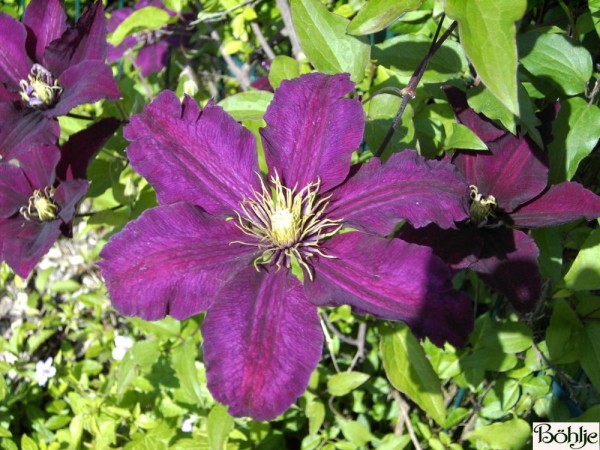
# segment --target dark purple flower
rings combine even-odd
[[[600,198],[576,182],[566,182],[548,187],[548,166],[545,153],[536,149],[529,139],[521,135],[515,136],[498,128],[491,122],[468,107],[465,93],[455,88],[445,89],[458,121],[468,126],[487,144],[489,151],[481,152],[457,151],[451,159],[469,183],[470,221],[458,230],[442,230],[434,224],[418,230],[408,226],[402,228],[399,235],[408,241],[429,246],[455,269],[469,268],[477,273],[483,281],[506,296],[521,311],[529,311],[539,298],[541,291],[541,278],[538,266],[539,250],[533,239],[523,230],[559,225],[583,218],[590,220],[600,216]]]
[[[26,277],[41,258],[61,234],[68,236],[71,232],[71,223],[75,213],[75,207],[87,191],[88,183],[84,178],[88,162],[120,125],[120,121],[113,119],[105,119],[72,136],[61,149],[55,146],[37,145],[20,152],[18,158],[0,161],[0,261],[5,261],[20,277]]]
[[[138,33],[127,37],[117,46],[109,46],[108,60],[112,62],[119,60],[127,50],[140,47],[135,61],[143,76],[148,76],[163,69],[168,64],[170,48],[181,46],[186,40],[182,34],[183,30],[176,26],[166,26],[160,29]],[[123,8],[115,10],[109,19],[108,28],[109,32],[114,32],[122,22],[128,18],[131,14],[145,7],[152,6],[163,10],[175,17],[175,12],[166,8],[162,0],[141,0],[132,8]]]
[[[59,0],[32,0],[27,7],[22,23],[0,12],[0,93],[0,112],[0,155],[7,159],[15,155],[8,155],[5,148],[22,148],[25,142],[54,143],[60,132],[58,123],[52,119],[65,114],[78,105],[95,102],[104,98],[117,99],[120,94],[110,68],[105,63],[107,51],[106,34],[106,21],[101,1],[94,3],[82,16],[74,27],[67,27],[67,17]]]
[[[267,126],[261,133],[270,175],[268,182],[260,176],[254,136],[212,102],[201,110],[189,96],[181,103],[172,92],[164,92],[125,128],[125,137],[132,142],[127,150],[132,166],[155,187],[160,206],[147,211],[112,238],[102,251],[101,268],[114,306],[123,313],[154,321],[168,314],[180,320],[208,309],[202,328],[208,387],[218,401],[228,405],[230,414],[263,420],[272,419],[285,410],[305,391],[310,375],[320,359],[323,339],[316,306],[348,304],[360,312],[408,323],[417,334],[429,336],[435,342],[464,342],[472,323],[470,304],[466,297],[450,288],[448,268],[427,248],[354,230],[387,235],[403,217],[423,225],[434,220],[447,226],[466,217],[465,202],[454,191],[465,187],[450,164],[426,161],[410,150],[393,156],[383,167],[377,160],[351,170],[351,152],[361,144],[365,116],[359,100],[342,98],[354,88],[347,74],[331,76],[315,73],[282,83],[265,115]],[[290,272],[294,267],[303,273],[303,283]]]

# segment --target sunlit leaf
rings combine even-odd
[[[515,22],[521,18],[525,12],[527,1],[523,0],[471,0],[467,3],[463,0],[446,0],[446,12],[450,18],[458,21],[460,40],[469,58],[482,81],[497,98],[515,115],[519,116],[519,108],[517,90],[517,60],[516,29]]]
[[[405,13],[419,8],[423,0],[369,0],[352,20],[347,29],[348,33],[355,35],[364,35],[377,32],[384,29],[395,21]]]
[[[370,48],[367,38],[351,36],[345,32],[350,21],[329,11],[319,0],[291,0],[291,6],[293,23],[303,51],[318,71],[330,74],[349,72],[352,80],[359,83],[364,77],[365,68],[369,62]]]

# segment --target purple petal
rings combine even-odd
[[[132,166],[155,187],[160,204],[167,204],[186,201],[202,207],[211,214],[228,214],[239,209],[240,202],[260,189],[258,161],[254,136],[220,108],[210,102],[200,111],[194,100],[186,97],[182,105],[173,92],[164,91],[149,105],[144,108],[143,112],[132,117],[130,124],[124,128],[124,135],[131,143],[127,150]]]
[[[507,132],[496,126],[482,115],[478,114],[468,106],[466,93],[455,87],[451,86],[445,86],[444,90],[451,106],[452,106],[457,121],[465,125],[469,128],[482,140],[487,143],[497,139]]]
[[[33,145],[46,144],[55,144],[60,134],[59,122],[53,119],[49,119],[39,112],[31,109],[16,109],[11,103],[0,103],[0,155],[5,160],[16,157]]]
[[[530,311],[539,299],[541,294],[541,278],[538,266],[539,251],[534,240],[521,231],[501,228],[503,229],[487,230],[489,234],[485,242],[485,246],[480,259],[471,267],[486,284],[504,294],[512,303],[517,310],[524,312]]]
[[[547,191],[532,201],[516,210],[510,216],[516,226],[531,228],[554,226],[574,221],[585,217],[588,221],[600,217],[600,197],[576,182],[565,182],[550,187]]]
[[[243,240],[244,236],[233,222],[212,216],[189,204],[180,203],[172,205],[161,206],[145,211],[138,219],[130,223],[119,233],[113,236],[101,252],[103,260],[100,264],[114,306],[124,315],[137,315],[146,320],[157,320],[168,314],[178,319],[190,317],[206,309],[212,302],[214,296],[227,281],[236,275],[238,271],[250,262],[254,248],[230,242]]]
[[[391,233],[400,220],[407,219],[414,227],[422,227],[433,222],[444,228],[453,228],[455,222],[468,218],[468,185],[453,165],[439,161],[427,161],[412,150],[406,150],[392,155],[383,166],[378,158],[373,158],[368,164],[363,164],[349,180],[334,190],[328,212],[331,217],[342,218],[346,224],[368,231],[386,235]]]
[[[11,163],[0,162],[0,218],[8,218],[18,212],[21,207],[27,205],[28,199],[32,193],[31,186],[21,168]]]
[[[349,172],[352,152],[359,146],[362,140],[365,120],[362,106],[357,99],[341,98],[355,88],[347,73],[331,76],[318,73],[310,73],[293,80],[284,80],[276,91],[264,117],[268,127],[261,130],[264,146],[266,160],[271,172],[277,171],[285,185],[291,188],[297,184],[299,188],[321,179],[321,191],[328,190],[342,182]]]
[[[249,416],[257,420],[270,420],[282,413],[305,391],[311,374],[318,363],[322,350],[323,337],[316,308],[307,301],[299,281],[284,270],[274,273],[257,272],[253,267],[248,267],[223,289],[214,305],[210,307],[202,327],[204,354],[207,371],[208,387],[215,399],[229,407],[229,413],[235,416]]]
[[[449,269],[429,248],[407,243],[399,239],[388,240],[355,232],[336,236],[325,244],[322,249],[330,258],[318,258],[312,263],[315,272],[314,281],[305,283],[307,298],[313,303],[320,306],[333,306],[348,304],[362,312],[369,313],[384,319],[405,321],[418,335],[430,337],[433,342],[440,345],[446,340],[456,345],[464,343],[472,328],[473,319],[470,302],[466,296],[452,289],[449,279],[451,274]]]
[[[13,90],[19,90],[19,82],[23,79],[27,79],[31,66],[31,62],[26,53],[26,40],[27,34],[24,25],[8,15],[4,13],[0,13],[0,36],[2,36],[0,44],[0,83],[4,83]]]
[[[480,152],[476,157],[476,166],[477,176],[476,185],[483,196],[494,195],[499,207],[509,213],[539,194],[546,188],[548,177],[548,168],[544,154],[533,147],[525,137],[516,137],[507,133],[505,136],[488,145],[490,152]]]
[[[467,268],[478,259],[484,243],[481,235],[479,229],[473,227],[469,227],[458,229],[444,230],[433,224],[422,228],[416,229],[405,223],[396,235],[407,242],[429,247],[433,249],[434,253],[438,256],[453,269],[457,270]]]
[[[49,69],[54,75],[59,77],[68,67],[90,60],[105,61],[108,47],[106,39],[107,33],[107,21],[105,17],[102,1],[96,1],[91,7],[87,9],[73,28],[69,28],[60,38],[54,41],[47,47],[43,62],[45,67]]]
[[[21,98],[18,92],[15,92],[11,91],[4,87],[4,86],[1,82],[0,85],[0,102],[12,102],[19,101]]]
[[[158,72],[168,65],[169,46],[166,41],[160,41],[154,44],[145,46],[140,49],[136,61],[137,65],[141,68],[142,75],[148,77],[153,73]]]
[[[0,233],[7,238],[3,241],[2,252],[2,259],[12,268],[15,273],[24,278],[28,276],[38,262],[49,250],[60,235],[60,230],[61,222],[58,220],[40,223],[27,220],[19,214],[15,219],[0,219]]]
[[[60,158],[60,150],[54,146],[41,146],[37,147],[32,147],[30,150],[19,155],[19,167],[21,167],[31,186],[31,192],[36,189],[43,189],[54,184],[55,178],[55,169]]]
[[[24,15],[23,22],[33,33],[35,40],[35,56],[37,61],[42,61],[46,47],[54,40],[59,38],[67,28],[67,17],[60,1],[61,0],[32,0],[27,7]]]
[[[68,224],[72,221],[75,214],[75,210],[77,205],[83,198],[89,187],[89,182],[85,180],[70,180],[59,184],[54,194],[54,199],[60,208],[59,216],[63,223]]]
[[[114,100],[119,98],[121,94],[113,75],[111,68],[101,61],[86,61],[70,67],[61,74],[59,82],[64,89],[59,101],[55,107],[47,111],[52,117],[56,117],[67,114],[70,110],[79,105],[90,103],[106,98]]]
[[[68,141],[61,148],[61,159],[56,170],[57,178],[62,180],[81,179],[86,178],[88,164],[112,136],[121,125],[121,121],[115,118],[107,118],[95,123],[86,129],[70,136]]]

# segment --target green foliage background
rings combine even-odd
[[[543,298],[534,313],[518,317],[505,300],[466,271],[456,276],[454,283],[476,301],[476,327],[466,348],[437,348],[428,341],[418,342],[404,325],[352,315],[348,307],[320,311],[327,348],[305,394],[284,415],[269,424],[231,417],[207,392],[199,329],[202,315],[180,322],[170,318],[152,323],[121,317],[111,307],[96,264],[101,247],[114,232],[156,203],[152,188],[128,166],[123,137],[112,138],[89,169],[91,188],[81,210],[73,241],[59,241],[28,280],[19,279],[4,264],[0,269],[0,449],[76,449],[81,448],[172,449],[398,449],[529,448],[532,421],[600,421],[600,230],[597,223],[581,222],[532,232],[541,250],[540,265],[546,281]],[[159,73],[142,78],[134,62],[135,50],[113,67],[124,98],[78,108],[74,113],[92,120],[112,115],[127,120],[165,88],[192,95],[201,103],[212,98],[256,134],[273,94],[251,88],[250,84],[266,76],[274,88],[282,81],[315,69],[327,73],[350,72],[363,99],[367,122],[364,150],[355,160],[364,160],[378,148],[400,105],[399,93],[426,54],[440,19],[443,31],[456,19],[458,28],[433,57],[385,154],[415,147],[426,157],[436,157],[453,148],[485,148],[471,131],[457,124],[440,88],[441,84],[477,85],[469,91],[469,105],[514,133],[518,128],[540,143],[535,113],[558,98],[563,106],[552,128],[554,138],[548,148],[552,181],[577,180],[596,192],[600,191],[598,80],[600,1],[550,0],[368,0],[292,0],[289,8],[299,43],[289,36],[280,9],[285,0],[166,0],[169,9],[191,13],[191,44],[184,50],[173,48],[168,67]],[[108,40],[115,43],[127,35],[160,28],[179,19],[147,9],[119,28]],[[35,363],[52,355],[57,373],[44,387],[34,382]],[[136,342],[120,362],[111,357],[115,335],[131,336]],[[63,139],[87,126],[91,120],[74,116],[61,118]],[[19,18],[24,8],[21,1],[4,0],[0,10]],[[66,0],[66,10],[73,20],[87,3]],[[105,2],[108,13],[126,5],[117,1]],[[184,419],[193,421],[192,433],[181,431]]]

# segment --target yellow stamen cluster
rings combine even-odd
[[[470,211],[471,220],[478,226],[483,226],[487,224],[490,217],[494,217],[493,211],[497,208],[497,203],[495,197],[491,195],[483,196],[475,185],[470,185],[469,187],[471,200]]]
[[[32,196],[29,198],[28,205],[21,207],[20,212],[26,220],[37,220],[43,222],[51,221],[56,219],[59,209],[58,205],[54,202],[54,195],[55,189],[52,187],[47,187],[43,190],[35,190]]]
[[[23,101],[27,103],[31,106],[40,109],[45,109],[54,105],[62,93],[63,89],[47,70],[38,64],[34,64],[28,77],[28,80],[21,80],[20,83],[21,90],[20,94]]]
[[[320,182],[311,183],[298,191],[283,186],[277,174],[271,178],[273,193],[265,184],[261,177],[262,191],[254,193],[254,198],[244,200],[241,205],[243,215],[236,213],[238,217],[238,228],[248,236],[255,238],[248,242],[235,242],[258,247],[263,252],[254,262],[254,266],[275,264],[279,270],[282,265],[290,269],[292,259],[296,260],[312,280],[312,271],[306,260],[316,255],[327,257],[319,248],[321,242],[337,233],[342,227],[342,220],[325,219],[324,214],[330,196],[318,198]]]

